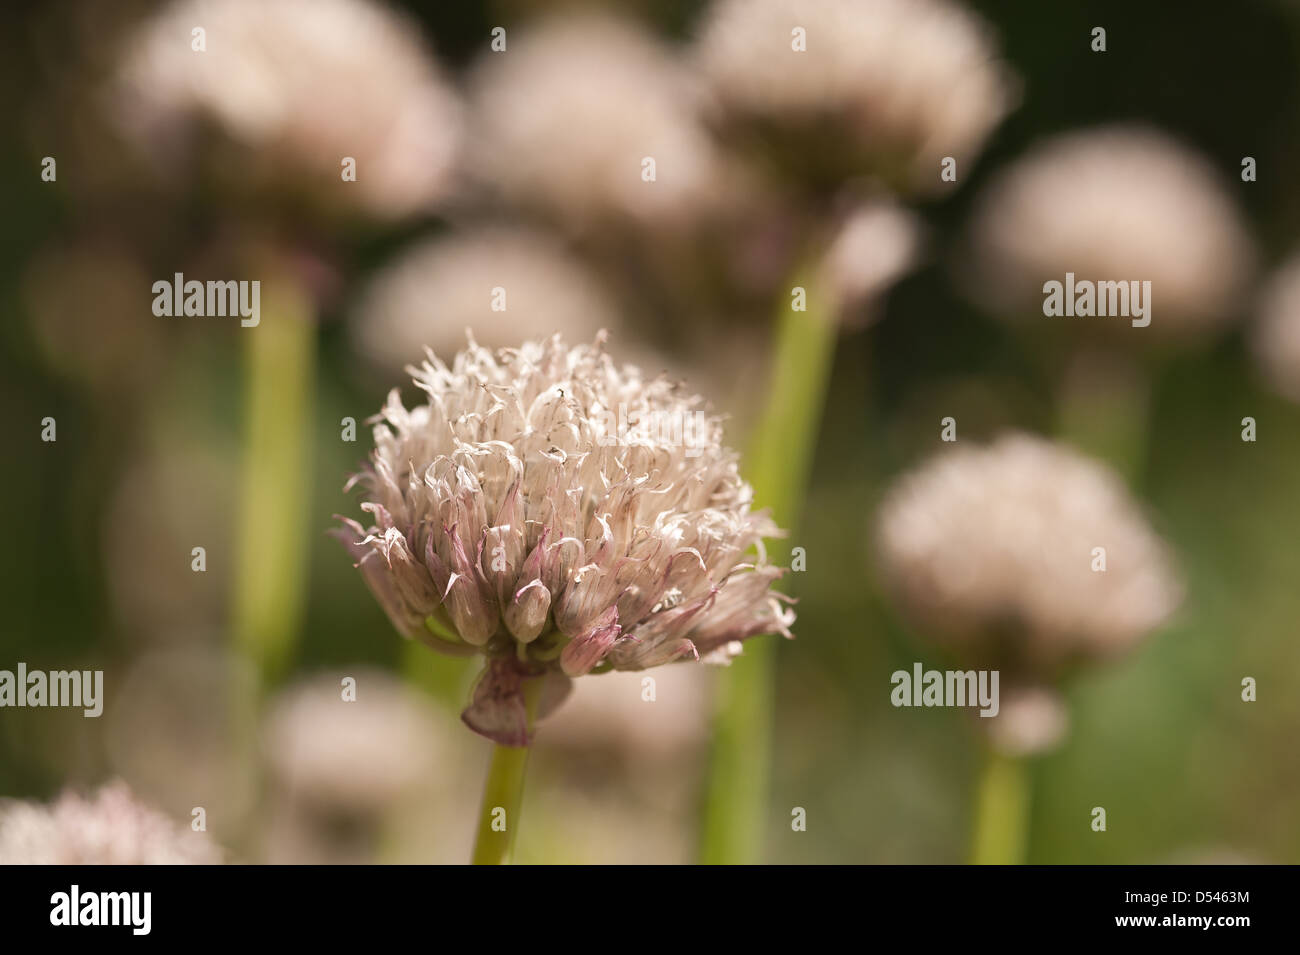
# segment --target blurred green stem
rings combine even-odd
[[[306,526],[313,482],[309,463],[315,353],[315,326],[310,297],[289,277],[279,274],[261,281],[260,319],[258,325],[239,329],[246,350],[245,409],[241,504],[235,552],[233,629],[235,646],[255,664],[264,685],[274,682],[289,661],[302,620],[308,555]]]
[[[1073,358],[1064,375],[1059,396],[1059,435],[1080,450],[1109,464],[1131,485],[1138,485],[1142,480],[1149,426],[1149,387],[1146,379],[1147,371],[1125,356],[1094,351],[1085,351]]]
[[[756,506],[769,508],[777,524],[793,532],[796,528],[812,462],[837,335],[835,315],[808,281],[795,281],[807,291],[807,311],[795,311],[786,298],[778,326],[765,407],[751,437],[746,464]],[[761,860],[769,789],[770,753],[773,721],[776,644],[769,636],[746,641],[746,650],[721,675],[701,834],[701,861],[707,864],[751,864]]]
[[[472,679],[474,668],[481,664],[477,657],[453,657],[439,653],[417,640],[410,640],[403,643],[401,666],[406,679],[411,685],[420,687],[435,699],[457,709],[464,705],[465,692]]]
[[[1028,768],[1023,760],[988,748],[978,785],[971,862],[978,865],[1015,865],[1024,864],[1030,796]]]

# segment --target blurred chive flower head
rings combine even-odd
[[[1013,686],[1000,695],[998,716],[987,720],[980,719],[980,724],[988,734],[990,744],[998,751],[1013,756],[1028,756],[1046,752],[1056,747],[1066,736],[1069,722],[1068,709],[1060,693],[1056,689],[1039,686]]]
[[[885,583],[919,631],[971,663],[1001,667],[1005,677],[1050,678],[1069,662],[1124,651],[1168,619],[1181,601],[1182,589],[1163,542],[1154,532],[1116,474],[1070,448],[1028,435],[1012,434],[984,447],[960,447],[942,454],[899,481],[880,506],[879,546]],[[1105,570],[1098,570],[1096,548],[1105,548]]]
[[[436,732],[438,712],[420,695],[381,671],[365,669],[350,672],[355,682],[355,698],[344,700],[340,675],[326,675],[302,681],[281,692],[272,702],[263,742],[267,765],[280,793],[301,804],[324,811],[364,815],[379,813],[432,780],[444,746]]]
[[[768,516],[751,509],[751,489],[739,476],[736,455],[722,445],[721,420],[704,409],[702,400],[662,376],[646,380],[635,366],[617,366],[605,352],[602,335],[594,344],[569,347],[558,336],[494,354],[472,342],[448,365],[433,355],[412,374],[428,402],[407,410],[394,389],[377,421],[373,459],[350,483],[364,487],[370,526],[345,518],[339,533],[373,592],[399,631],[447,653],[487,658],[463,720],[475,731],[506,746],[530,743],[533,719],[550,713],[568,693],[570,677],[607,670],[638,670],[686,658],[730,659],[745,638],[764,633],[788,633],[794,615],[769,587],[783,572],[766,561],[761,538],[778,533]]]
[[[1269,384],[1280,394],[1294,402],[1300,402],[1300,253],[1285,262],[1269,280],[1262,294],[1258,319],[1252,330],[1252,350],[1259,366]]]
[[[382,219],[403,217],[426,208],[449,192],[461,135],[462,107],[420,40],[418,28],[406,17],[368,0],[178,0],[146,21],[125,48],[112,107],[123,131],[167,172],[188,165],[174,161],[202,151],[216,157],[215,170],[234,191],[250,187],[306,196],[328,208],[344,208]],[[356,181],[342,180],[344,156],[356,160]],[[203,50],[194,49],[196,30],[203,30]],[[216,133],[209,152],[204,135]]]
[[[551,752],[560,751],[581,759],[590,759],[593,753],[602,754],[601,770],[639,776],[655,776],[667,762],[684,769],[690,755],[699,752],[708,741],[715,675],[713,668],[681,666],[662,671],[655,675],[655,707],[646,707],[644,678],[635,672],[612,672],[594,680],[578,681],[564,707],[548,723],[545,744]]]
[[[1087,281],[1151,281],[1153,328],[1163,335],[1187,336],[1214,327],[1242,314],[1238,306],[1254,265],[1253,243],[1245,224],[1212,166],[1194,151],[1161,132],[1145,127],[1116,126],[1066,133],[1044,141],[998,174],[978,199],[970,233],[973,257],[967,283],[974,297],[1003,315],[1042,314],[1043,286],[1048,280],[1064,281],[1067,271]]]
[[[999,58],[991,31],[967,9],[945,0],[718,0],[708,9],[695,44],[696,61],[718,103],[722,127],[754,135],[796,165],[830,164],[820,170],[833,180],[869,171],[902,189],[930,194],[950,184],[941,179],[940,159],[955,157],[959,174],[969,169],[989,134],[1019,100],[1019,82]]]
[[[205,832],[194,831],[139,801],[121,781],[107,784],[96,793],[87,797],[67,790],[51,806],[25,802],[0,803],[0,863],[44,865],[134,865],[221,864],[224,855]]]
[[[1055,684],[1072,666],[1121,653],[1170,619],[1184,593],[1163,541],[1155,534],[1116,473],[1067,447],[1028,435],[1011,434],[985,447],[962,447],[943,453],[899,481],[886,497],[879,512],[878,546],[885,585],[920,636],[943,648],[964,665],[1000,671],[1002,705],[996,717],[977,721],[994,748],[1016,756],[1042,752],[1056,745],[1065,734],[1069,715]]]
[[[892,199],[880,197],[858,203],[845,216],[820,263],[819,283],[830,295],[840,311],[842,321],[849,327],[861,327],[879,318],[883,299],[891,288],[917,265],[921,255],[923,236],[919,218]]]
[[[588,15],[548,20],[511,39],[508,54],[488,54],[471,75],[469,95],[473,122],[468,149],[470,167],[488,192],[515,206],[540,212],[576,233],[623,226],[675,230],[690,226],[731,198],[724,161],[702,121],[703,89],[670,49],[642,28],[612,17]],[[654,161],[654,179],[647,180],[646,160]]]
[[[553,236],[516,226],[487,226],[455,233],[417,243],[381,270],[370,282],[359,303],[352,328],[358,349],[379,369],[396,372],[423,355],[426,345],[438,353],[454,352],[464,341],[464,326],[473,327],[478,342],[490,349],[507,347],[528,336],[560,332],[568,340],[592,340],[600,329],[613,326],[618,309],[598,278],[577,259],[565,253]],[[461,324],[445,321],[445,315],[455,315]]]

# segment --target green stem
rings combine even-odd
[[[472,861],[473,865],[500,865],[509,863],[514,849],[523,794],[525,774],[530,748],[495,745],[480,807],[477,835]],[[527,729],[530,736],[534,727],[543,678],[524,680],[523,688]]]
[[[472,861],[473,865],[502,865],[510,862],[518,826],[529,747],[511,747],[495,745],[480,809],[477,836]]]
[[[828,304],[807,281],[795,281],[807,290],[807,311],[796,311],[787,304],[779,323],[765,408],[752,436],[746,464],[757,506],[769,508],[778,524],[793,532],[797,524],[813,458],[837,336],[837,326]],[[768,796],[777,644],[771,638],[756,638],[722,675],[701,833],[701,861],[707,864],[751,864],[761,860]]]
[[[1000,753],[990,748],[978,783],[972,852],[972,864],[989,865],[1017,865],[1024,863],[1030,796],[1030,786],[1027,766],[1023,760]]]
[[[309,296],[290,278],[280,275],[263,281],[259,324],[239,329],[246,346],[245,417],[241,504],[234,564],[233,638],[236,646],[256,665],[264,683],[274,682],[289,660],[303,618],[309,534],[307,524],[312,488],[309,433],[314,382],[315,330]]]
[[[1080,450],[1110,464],[1131,486],[1141,483],[1149,426],[1149,384],[1146,379],[1148,372],[1126,356],[1096,351],[1086,351],[1074,357],[1064,374],[1060,389],[1058,430],[1061,437]]]

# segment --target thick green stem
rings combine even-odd
[[[516,837],[526,769],[530,748],[496,745],[494,749],[480,809],[477,835],[472,862],[476,865],[502,865],[510,862]]]
[[[813,457],[838,330],[828,304],[807,281],[795,283],[807,291],[807,310],[798,311],[783,302],[765,408],[751,438],[746,468],[757,506],[769,508],[779,525],[793,531],[797,523]],[[775,674],[774,665],[777,647],[773,639],[760,637],[746,643],[746,650],[722,675],[701,834],[701,860],[708,864],[751,864],[761,860],[768,796]]]
[[[264,683],[273,682],[289,660],[302,621],[308,552],[308,507],[312,493],[312,473],[309,463],[316,334],[310,297],[289,277],[279,275],[263,281],[259,324],[239,330],[246,347],[245,415],[241,502],[234,566],[233,632],[235,645],[256,665]]]
[[[1030,793],[1028,768],[1023,760],[989,749],[978,785],[972,849],[972,863],[984,865],[1018,865],[1025,861]]]

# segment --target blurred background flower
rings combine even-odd
[[[193,831],[137,800],[125,785],[117,781],[88,796],[66,791],[51,806],[12,801],[0,804],[0,863],[48,865],[143,865],[220,864],[223,853],[203,832]]]
[[[1300,257],[1293,256],[1283,263],[1269,279],[1262,292],[1258,318],[1252,330],[1251,347],[1259,366],[1270,386],[1292,401],[1300,402]]]
[[[591,341],[601,329],[619,333],[620,310],[597,276],[564,251],[557,238],[519,228],[488,228],[456,233],[407,248],[372,279],[358,306],[354,332],[358,350],[385,373],[385,382],[401,375],[405,366],[422,363],[427,346],[446,361],[465,346],[467,329],[481,346],[495,350],[560,333],[571,342]]]
[[[950,653],[960,670],[982,681],[961,691],[989,745],[977,794],[971,859],[978,864],[1016,864],[1025,860],[1031,792],[1023,757],[1038,756],[1061,743],[1069,720],[1056,686],[1067,669],[1119,654],[1168,620],[1183,596],[1165,546],[1146,523],[1119,476],[1069,448],[1014,433],[984,448],[962,446],[940,455],[898,483],[880,505],[878,534],[883,581],[923,639],[929,638]]]
[[[971,229],[975,248],[969,268],[972,287],[999,315],[1026,320],[1041,320],[1045,281],[1064,281],[1067,272],[1087,281],[1129,281],[1137,277],[1151,283],[1153,335],[1187,338],[1242,316],[1243,295],[1254,264],[1253,241],[1225,185],[1227,177],[1191,149],[1155,129],[1136,127],[1103,127],[1060,135],[1041,143],[996,176],[980,195]],[[1075,336],[1110,330],[1115,323],[1089,322]]]
[[[449,190],[461,125],[460,104],[429,57],[413,21],[370,0],[178,0],[150,18],[126,45],[118,86],[105,91],[105,105],[162,176],[206,171],[234,193],[251,192],[265,202],[266,190],[329,208],[353,203],[371,217],[390,218],[425,209]],[[342,188],[342,162],[348,156],[356,161],[356,181]]]
[[[453,716],[385,672],[364,668],[311,676],[284,690],[270,705],[262,740],[262,752],[269,777],[264,829],[258,846],[264,862],[287,864],[348,864],[386,862],[461,862],[468,857],[479,767],[467,757],[471,750]]]
[[[1118,476],[1070,449],[1024,435],[1009,435],[986,447],[961,446],[940,455],[900,481],[880,505],[878,534],[882,581],[921,636],[947,649],[963,666],[999,670],[1004,690],[1053,684],[1067,667],[1089,660],[1116,656],[1166,621],[1183,598],[1165,546],[1148,525]],[[990,728],[1006,715],[989,719]]]
[[[675,52],[643,27],[614,18],[586,16],[542,22],[512,39],[505,53],[486,52],[470,81],[471,138],[468,163],[486,189],[515,206],[540,211],[575,231],[616,227],[681,229],[697,220],[728,195],[724,158],[702,124],[703,90]],[[647,179],[646,159],[653,160],[653,179]]]
[[[1016,103],[1018,84],[1007,64],[998,58],[995,38],[985,23],[963,6],[943,0],[830,0],[810,4],[792,0],[716,0],[707,10],[694,44],[699,67],[721,106],[721,124],[745,124],[774,155],[802,170],[835,178],[869,172],[906,191],[933,192],[947,188],[953,180],[941,178],[940,160],[952,156],[960,175],[969,170],[986,137]],[[757,149],[751,154],[760,161],[769,157]]]
[[[834,301],[843,321],[851,327],[873,320],[879,315],[884,294],[919,262],[922,241],[921,228],[918,218],[890,199],[874,199],[856,204],[847,215],[821,261],[818,283]]]

